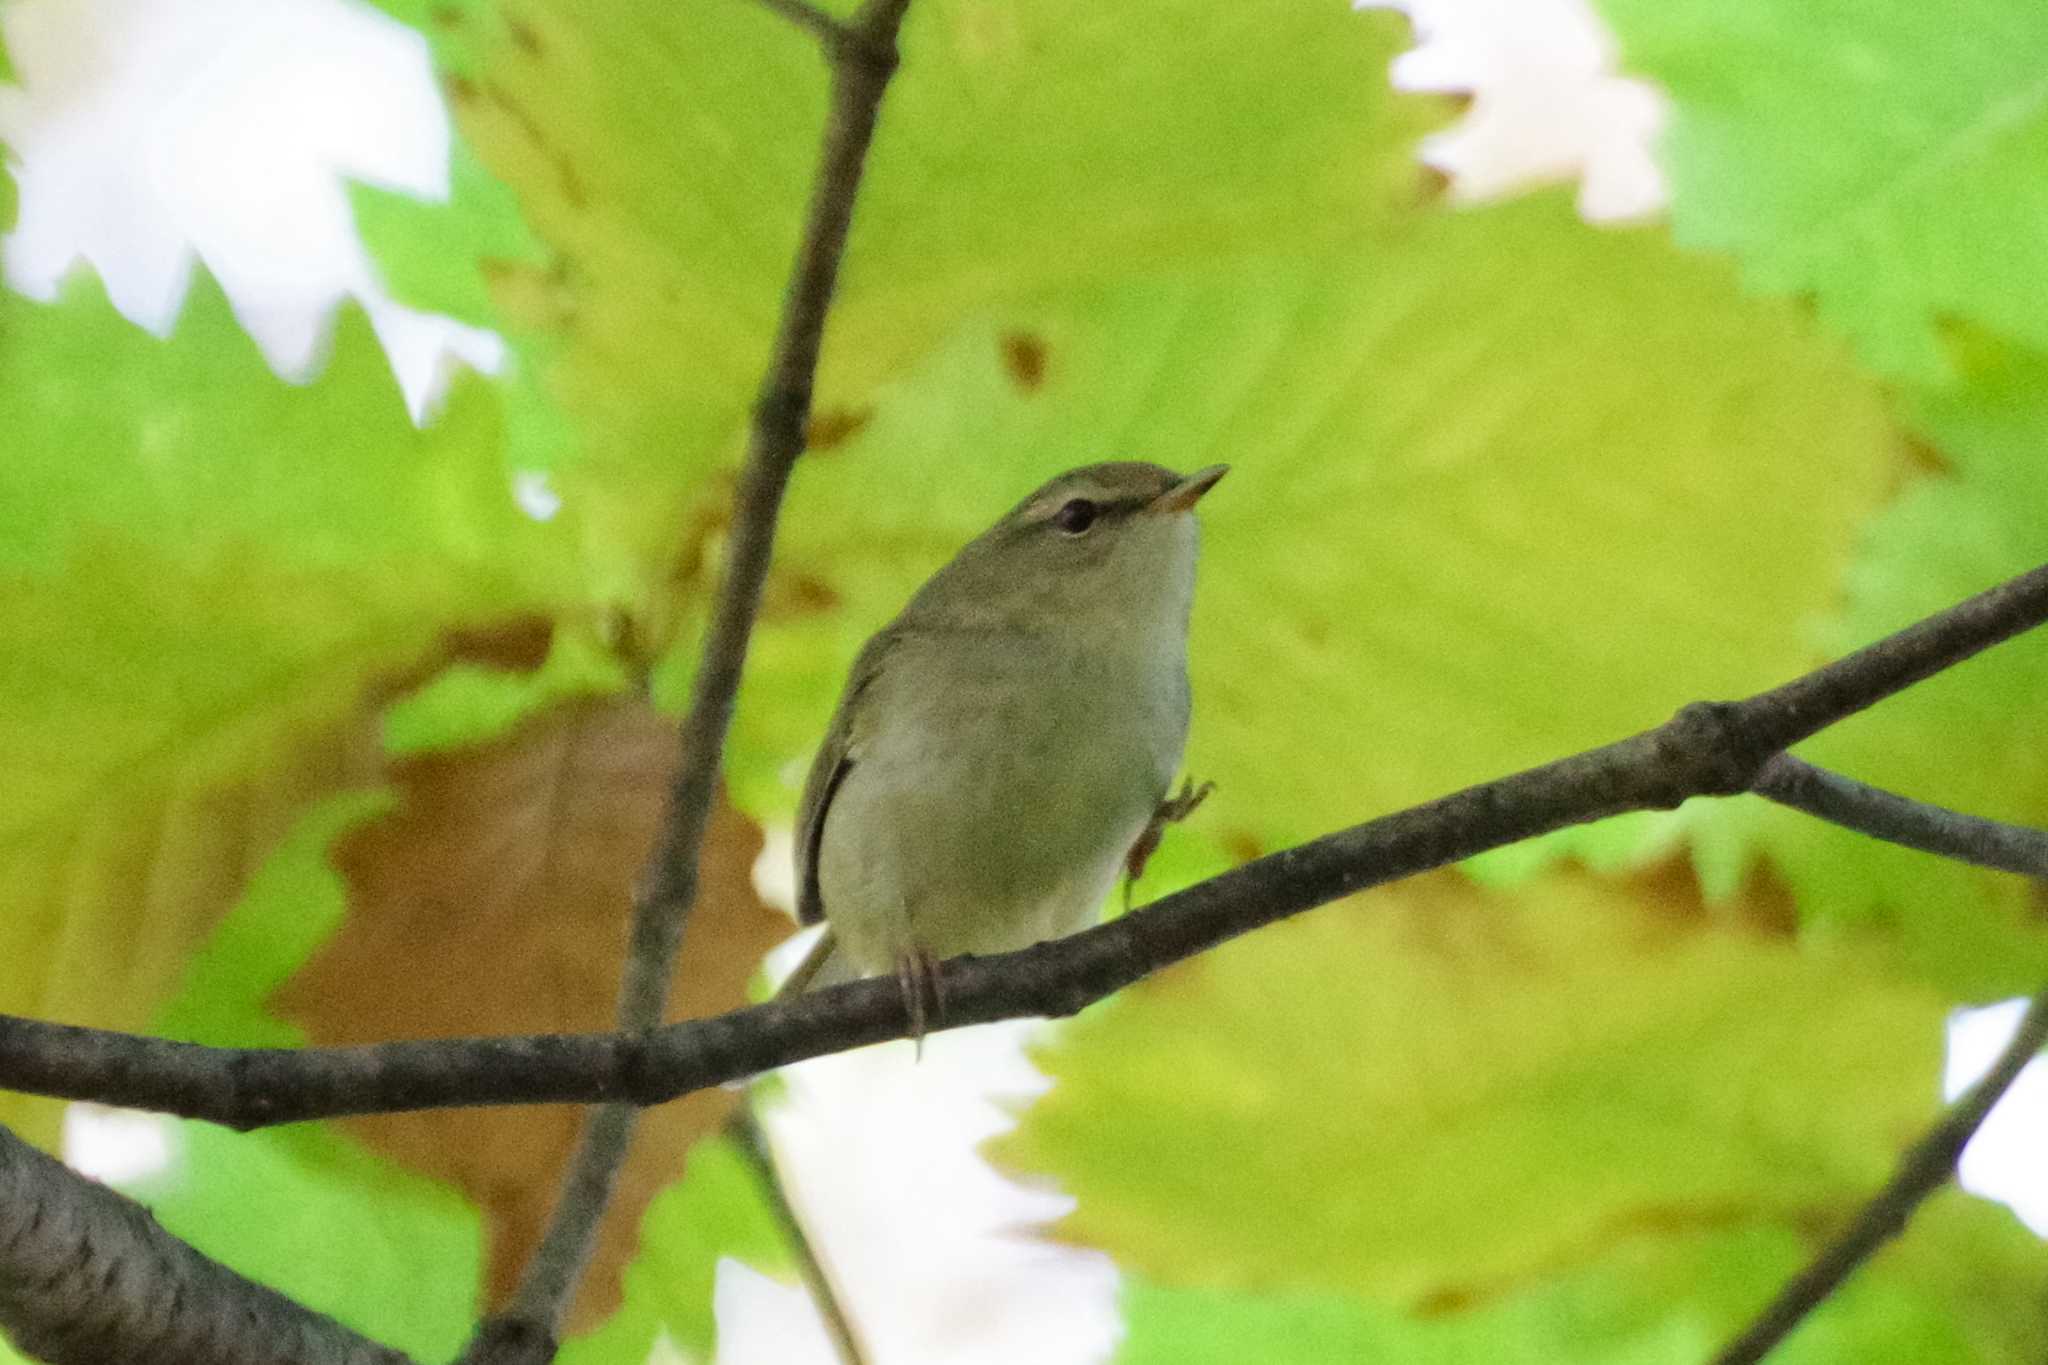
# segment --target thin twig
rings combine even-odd
[[[1962,1150],[2027,1064],[2048,1042],[2048,988],[2044,988],[2030,1003],[2016,1033],[1985,1075],[1956,1102],[1938,1123],[1908,1149],[1892,1179],[1863,1206],[1855,1218],[1790,1282],[1736,1340],[1715,1357],[1712,1365],[1754,1365],[1778,1345],[1889,1239],[1899,1234],[1919,1205],[1953,1178]]]
[[[1752,790],[1768,799],[1877,838],[1989,868],[2048,878],[2048,832],[1981,818],[1910,799],[1814,766],[1783,752],[1767,762]]]
[[[897,64],[896,39],[908,0],[871,0],[845,25],[796,0],[767,0],[771,7],[830,40],[831,102],[805,224],[753,416],[748,453],[740,474],[721,584],[681,732],[680,758],[661,827],[636,899],[629,950],[616,1017],[620,1032],[636,1032],[660,1025],[688,913],[697,895],[698,861],[744,661],[769,569],[779,512],[794,463],[802,453],[823,332],[881,102]],[[613,1103],[590,1116],[544,1235],[507,1310],[483,1326],[463,1360],[469,1365],[509,1365],[550,1360],[563,1314],[584,1271],[635,1125],[635,1108]]]
[[[795,25],[812,33],[830,46],[846,40],[851,27],[807,0],[757,0],[762,6]]]
[[[1744,792],[1777,750],[2048,618],[2048,566],[2002,585],[1779,688],[1740,701],[1689,705],[1663,726],[1268,855],[1082,933],[999,956],[958,958],[938,965],[947,1010],[935,1030],[1012,1018],[1068,1015],[1158,970],[1257,928],[1347,895],[1563,827],[1631,810],[1673,807],[1689,797]],[[625,1101],[648,1106],[805,1059],[911,1035],[910,1013],[894,980],[868,979],[636,1034],[520,1036],[301,1049],[220,1049],[0,1016],[0,1087],[175,1113],[243,1128],[342,1115],[481,1105]]]
[[[835,1285],[794,1207],[790,1204],[769,1141],[754,1112],[755,1097],[750,1095],[736,1108],[724,1131],[760,1181],[764,1201],[778,1226],[835,1351],[842,1365],[865,1365],[867,1358]]]
[[[166,1230],[140,1204],[79,1174],[0,1127],[0,1327],[19,1349],[50,1365],[98,1365],[111,1361],[147,1361],[154,1365],[413,1365],[410,1358],[223,1266]]]

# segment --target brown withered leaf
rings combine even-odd
[[[598,1030],[610,1025],[630,913],[631,890],[653,837],[676,756],[675,724],[636,701],[613,699],[566,703],[489,746],[404,759],[392,766],[401,801],[389,815],[342,840],[335,858],[350,890],[350,913],[339,934],[277,995],[273,1006],[323,1044],[474,1034]],[[580,1109],[553,1106],[379,1116],[347,1121],[352,1133],[393,1159],[459,1187],[478,1203],[488,1223],[488,1297],[501,1303],[538,1238],[581,1123]],[[745,1003],[746,985],[765,951],[791,931],[789,920],[755,898],[750,871],[762,843],[757,829],[721,802],[707,833],[700,886],[673,988],[674,1018],[719,1012]],[[588,1327],[617,1307],[619,1272],[635,1251],[639,1221],[653,1194],[680,1174],[689,1145],[724,1122],[735,1097],[715,1090],[651,1110],[641,1122],[570,1327]]]

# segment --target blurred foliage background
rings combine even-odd
[[[1388,84],[1406,21],[1324,0],[1226,6],[1192,0],[915,0],[828,336],[812,442],[792,491],[676,998],[693,1014],[736,1005],[786,925],[751,876],[859,643],[957,546],[1048,473],[1107,456],[1237,469],[1206,511],[1190,769],[1219,790],[1156,860],[1147,895],[1344,824],[1657,723],[1686,701],[1759,690],[2048,557],[2048,11],[2027,0],[1919,6],[1802,0],[1596,0],[1628,71],[1668,93],[1668,215],[1589,226],[1563,189],[1457,204],[1415,153],[1459,108]],[[0,292],[0,757],[0,1009],[241,1044],[602,1027],[608,1016],[627,899],[672,757],[666,721],[629,696],[642,668],[672,711],[686,687],[745,423],[795,239],[824,108],[824,67],[803,35],[746,0],[386,0],[428,43],[457,128],[445,201],[358,183],[355,218],[393,295],[503,336],[506,368],[462,375],[417,427],[364,314],[345,306],[312,376],[277,379],[204,269],[160,341],[124,320],[85,270],[48,302]],[[1868,841],[1746,797],[1577,829],[1276,926],[1128,992],[1037,1044],[1051,1087],[991,1149],[1002,1168],[1074,1196],[1046,1235],[1109,1253],[1123,1274],[1121,1361],[1697,1362],[1873,1187],[1937,1108],[1944,1017],[2048,977],[2048,913],[2035,886]],[[568,1110],[390,1118],[242,1136],[184,1125],[177,1169],[140,1185],[165,1223],[232,1264],[427,1360],[450,1355],[532,1242],[575,1128]],[[715,1351],[718,1258],[788,1273],[750,1174],[714,1141],[723,1093],[664,1108],[644,1129],[566,1358],[581,1365]],[[1785,1362],[2039,1362],[2048,1357],[2048,1250],[2003,1207],[1951,1190],[1784,1350]],[[2011,643],[1819,737],[1800,752],[1867,781],[1999,819],[2048,824],[2048,639]],[[9,1095],[0,1120],[53,1144],[58,1107]]]

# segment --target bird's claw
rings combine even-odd
[[[1167,825],[1184,821],[1201,805],[1215,788],[1214,782],[1206,781],[1197,787],[1190,777],[1184,780],[1178,793],[1161,801],[1127,854],[1123,898],[1125,912],[1131,908],[1132,889],[1140,878],[1162,839]]]
[[[929,951],[920,946],[914,946],[898,954],[896,961],[896,976],[910,1017],[911,1033],[917,1056],[921,1059],[922,1043],[930,1025],[942,1023],[945,1013],[945,1002],[942,982],[937,972],[937,963]]]

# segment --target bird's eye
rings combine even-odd
[[[1077,536],[1086,532],[1095,522],[1100,510],[1098,504],[1088,499],[1076,498],[1065,503],[1052,515],[1052,524],[1065,534]]]

